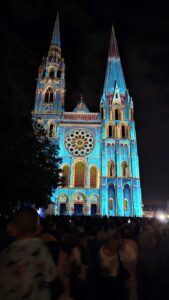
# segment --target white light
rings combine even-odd
[[[40,217],[43,218],[45,217],[45,213],[43,208],[39,208],[37,211]]]
[[[165,214],[161,213],[158,213],[156,217],[157,219],[163,222],[167,219],[166,218]]]

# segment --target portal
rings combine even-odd
[[[83,204],[74,204],[74,214],[78,216],[84,215],[83,214]]]
[[[66,215],[66,203],[60,203],[60,215]]]
[[[97,211],[97,205],[95,204],[91,204],[91,215],[94,216],[96,215]]]

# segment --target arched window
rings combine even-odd
[[[112,137],[112,125],[109,125],[108,128],[108,137]]]
[[[61,70],[58,70],[57,74],[57,78],[60,79],[61,77]]]
[[[124,211],[127,211],[128,209],[128,203],[127,199],[124,199]]]
[[[107,156],[110,157],[111,157],[111,144],[107,144]]]
[[[128,175],[128,165],[126,161],[123,161],[121,167],[122,178],[123,177],[127,177]]]
[[[121,137],[124,138],[128,138],[128,126],[126,125],[122,125],[121,128]]]
[[[108,164],[108,177],[115,177],[115,163],[113,161],[109,161]]]
[[[112,210],[113,208],[113,199],[111,198],[109,198],[109,209]]]
[[[130,214],[130,209],[131,193],[130,188],[128,184],[125,184],[124,186],[123,193],[123,197],[124,201],[123,199],[124,207],[124,214],[125,216],[129,216]]]
[[[49,103],[47,104],[53,103],[53,92],[52,88],[48,88],[45,94],[45,103]]]
[[[69,166],[64,166],[63,169],[63,175],[65,179],[64,182],[64,186],[67,187],[69,186],[69,173],[70,171]]]
[[[124,139],[126,137],[126,133],[125,126],[123,124],[121,127],[121,135]]]
[[[48,137],[54,137],[55,135],[55,125],[52,121],[52,123],[49,123],[48,128]]]
[[[113,183],[110,183],[108,187],[108,193],[109,209],[110,211],[114,210],[114,216],[115,214],[115,199],[116,201],[115,196],[115,187]],[[111,211],[110,214],[111,216]]]
[[[115,135],[115,130],[114,125],[110,124],[109,126],[108,124],[108,137],[114,137]]]
[[[115,109],[115,120],[119,120],[119,118],[118,109]]]
[[[44,68],[42,77],[45,78],[45,76],[46,70]]]
[[[97,168],[94,166],[90,168],[90,188],[97,188]]]
[[[49,78],[53,79],[54,77],[54,70],[52,68],[49,73]]]
[[[85,168],[86,170],[84,163],[82,162],[77,162],[75,165],[75,171],[74,186],[77,187],[85,187]]]
[[[100,112],[101,110],[101,119],[104,119],[104,109],[101,105]]]

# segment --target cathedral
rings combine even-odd
[[[64,107],[65,89],[65,67],[64,60],[62,56],[61,47],[59,21],[59,16],[57,15],[51,42],[47,57],[43,59],[39,69],[34,109],[32,113],[35,131],[45,128],[48,138],[59,146],[59,155],[62,159],[62,163],[61,167],[65,178],[64,186],[57,188],[53,193],[51,200],[54,204],[56,215],[83,215],[132,216],[142,217],[142,203],[136,135],[133,102],[127,90],[115,35],[114,28],[112,28],[103,92],[100,102],[99,112],[90,112],[82,97],[72,112],[67,112]]]

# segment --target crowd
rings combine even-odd
[[[131,300],[158,300],[169,296],[169,225],[160,222],[155,219],[150,220],[146,219],[132,218],[83,217],[53,216],[40,219],[36,211],[32,208],[24,208],[18,212],[13,220],[9,220],[7,224],[1,220],[0,251],[0,300],[72,300],[96,300],[106,299]]]

